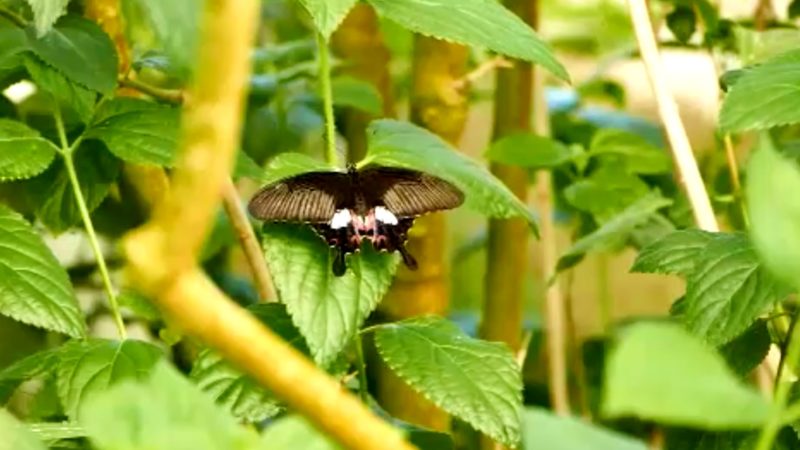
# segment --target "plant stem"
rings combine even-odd
[[[170,89],[165,89],[157,87],[128,76],[120,77],[119,82],[121,86],[130,88],[150,96],[158,100],[174,104],[181,104],[184,100],[184,92],[180,90]]]
[[[98,239],[83,195],[81,191],[79,182],[73,159],[74,152],[79,146],[81,138],[77,138],[70,146],[68,142],[60,110],[57,106],[54,111],[54,118],[61,145],[61,152],[78,208],[93,251],[109,302],[112,316],[117,328],[119,338],[124,340],[127,336],[124,324],[105,260],[99,245]]]
[[[598,257],[598,268],[597,272],[598,280],[598,294],[601,324],[604,333],[608,335],[611,331],[613,320],[613,299],[610,291],[609,278],[608,255],[601,253]]]
[[[338,156],[336,150],[335,129],[333,103],[333,98],[331,84],[330,53],[327,42],[321,33],[317,32],[318,58],[319,70],[318,75],[323,103],[325,123],[325,158],[328,164],[334,166],[338,166]]]
[[[365,360],[362,342],[362,336],[357,332],[354,339],[356,354],[356,358],[359,383],[359,393],[361,400],[364,404],[369,404],[369,398]]]

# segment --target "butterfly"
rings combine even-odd
[[[409,231],[416,217],[431,212],[456,208],[464,202],[464,194],[457,187],[442,179],[426,173],[401,168],[370,166],[359,169],[349,164],[346,171],[308,172],[264,186],[249,200],[248,209],[252,216],[263,221],[308,223],[334,251],[332,271],[337,276],[343,276],[346,270],[345,255],[359,251],[362,241],[368,241],[376,250],[400,253],[406,266],[413,270],[417,268],[417,262],[405,247]]]

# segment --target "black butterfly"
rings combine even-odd
[[[418,264],[405,248],[408,232],[416,217],[426,213],[458,207],[464,202],[464,194],[450,183],[432,175],[407,169],[380,167],[369,167],[359,170],[350,164],[345,172],[309,172],[265,186],[250,199],[248,210],[252,216],[265,221],[298,222],[309,223],[316,231],[335,251],[333,273],[337,276],[343,275],[346,269],[345,254],[358,251],[363,239],[371,242],[374,248],[391,252],[399,250],[405,264],[415,270]]]

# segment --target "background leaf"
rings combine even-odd
[[[265,171],[265,176],[262,182],[266,185],[307,172],[316,171],[332,171],[336,170],[325,163],[321,161],[304,154],[293,152],[286,152],[278,155],[270,160]]]
[[[493,0],[460,0],[457,5],[448,0],[369,0],[381,16],[385,17],[415,32],[445,40],[474,46],[485,47],[498,53],[539,64],[562,80],[569,81],[569,77],[563,66],[557,61],[548,45],[526,24],[517,16]]]
[[[180,79],[187,79],[194,65],[197,52],[201,14],[204,1],[192,0],[172,0],[168,1],[156,0],[127,0],[130,7],[136,8],[145,18],[156,37],[158,46],[169,58],[171,67]]]
[[[687,277],[693,272],[696,263],[699,259],[705,246],[716,237],[714,233],[693,229],[675,231],[644,247],[639,253],[632,267],[630,272],[672,274]]]
[[[590,146],[589,155],[597,158],[619,162],[629,173],[644,174],[655,174],[671,172],[672,167],[671,158],[667,152],[651,144],[641,136],[617,129],[600,129],[594,135]]]
[[[518,133],[505,136],[493,142],[484,155],[490,161],[533,169],[554,168],[566,163],[578,155],[577,151],[553,139],[529,133]]]
[[[47,448],[34,434],[27,430],[25,426],[4,409],[0,409],[0,436],[4,437],[0,443],[0,447],[9,450],[46,450]]]
[[[661,423],[713,430],[756,428],[763,424],[771,414],[771,407],[761,395],[738,380],[721,357],[697,339],[689,335],[678,325],[666,323],[637,323],[624,330],[619,342],[608,358],[604,389],[603,412],[608,417],[632,416]]]
[[[34,18],[34,23],[38,37],[42,36],[48,32],[56,21],[66,12],[66,8],[70,0],[26,0],[33,12]]]
[[[328,365],[353,338],[356,331],[368,314],[373,311],[389,287],[399,260],[397,255],[377,252],[368,244],[363,245],[359,253],[349,255],[347,259],[347,272],[341,278],[332,274],[332,256],[328,245],[310,227],[303,225],[274,223],[263,226],[263,242],[265,254],[276,288],[293,321],[304,337],[316,362],[322,366]]]
[[[282,418],[269,426],[262,435],[262,440],[264,443],[264,450],[293,450],[301,448],[304,450],[342,450],[342,448],[326,436],[308,423],[302,416],[294,415],[289,415]]]
[[[50,165],[58,150],[51,142],[40,136],[39,132],[20,122],[8,119],[0,119],[0,180],[4,181],[30,178],[42,172]]]
[[[342,76],[332,79],[332,85],[333,101],[336,106],[343,107],[353,107],[377,116],[381,115],[383,110],[383,99],[375,86],[368,82],[348,76]]]
[[[644,443],[627,436],[572,417],[559,417],[546,410],[538,408],[525,408],[523,415],[523,449],[528,450],[576,450],[580,449],[603,450],[647,450],[648,446]]]
[[[34,353],[16,361],[8,366],[0,370],[0,404],[5,404],[14,392],[17,387],[23,382],[42,375],[48,375],[54,371],[56,366],[59,348],[41,351]]]
[[[74,110],[84,123],[88,123],[93,113],[96,96],[95,92],[66,78],[61,72],[49,66],[33,55],[26,55],[24,62],[26,69],[37,87],[49,93],[57,103],[57,107],[68,107]]]
[[[339,25],[352,7],[356,4],[357,0],[300,0],[300,2],[310,14],[314,21],[315,26],[324,37],[327,40],[333,32]]]
[[[744,378],[765,359],[772,343],[766,319],[758,319],[743,333],[733,340],[718,349],[731,369],[741,377]]]
[[[0,314],[10,317],[21,322],[76,337],[85,337],[86,329],[80,309],[67,274],[39,236],[21,216],[4,205],[0,205]]]
[[[563,194],[567,201],[576,208],[593,214],[600,223],[605,222],[648,193],[649,189],[648,185],[637,176],[627,173],[619,166],[601,166],[588,177],[578,180],[564,189]]]
[[[520,411],[522,406],[520,370],[509,348],[504,344],[470,338],[452,323],[438,317],[430,316],[381,325],[375,333],[375,343],[381,357],[399,377],[438,406],[496,440],[507,445],[516,446],[520,439]]]

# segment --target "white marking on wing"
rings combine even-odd
[[[374,216],[377,221],[384,224],[394,225],[398,225],[398,220],[396,216],[389,210],[382,206],[377,206],[374,210]]]
[[[350,224],[351,220],[351,215],[349,209],[341,209],[336,211],[329,224],[332,229],[337,229],[346,228]]]

